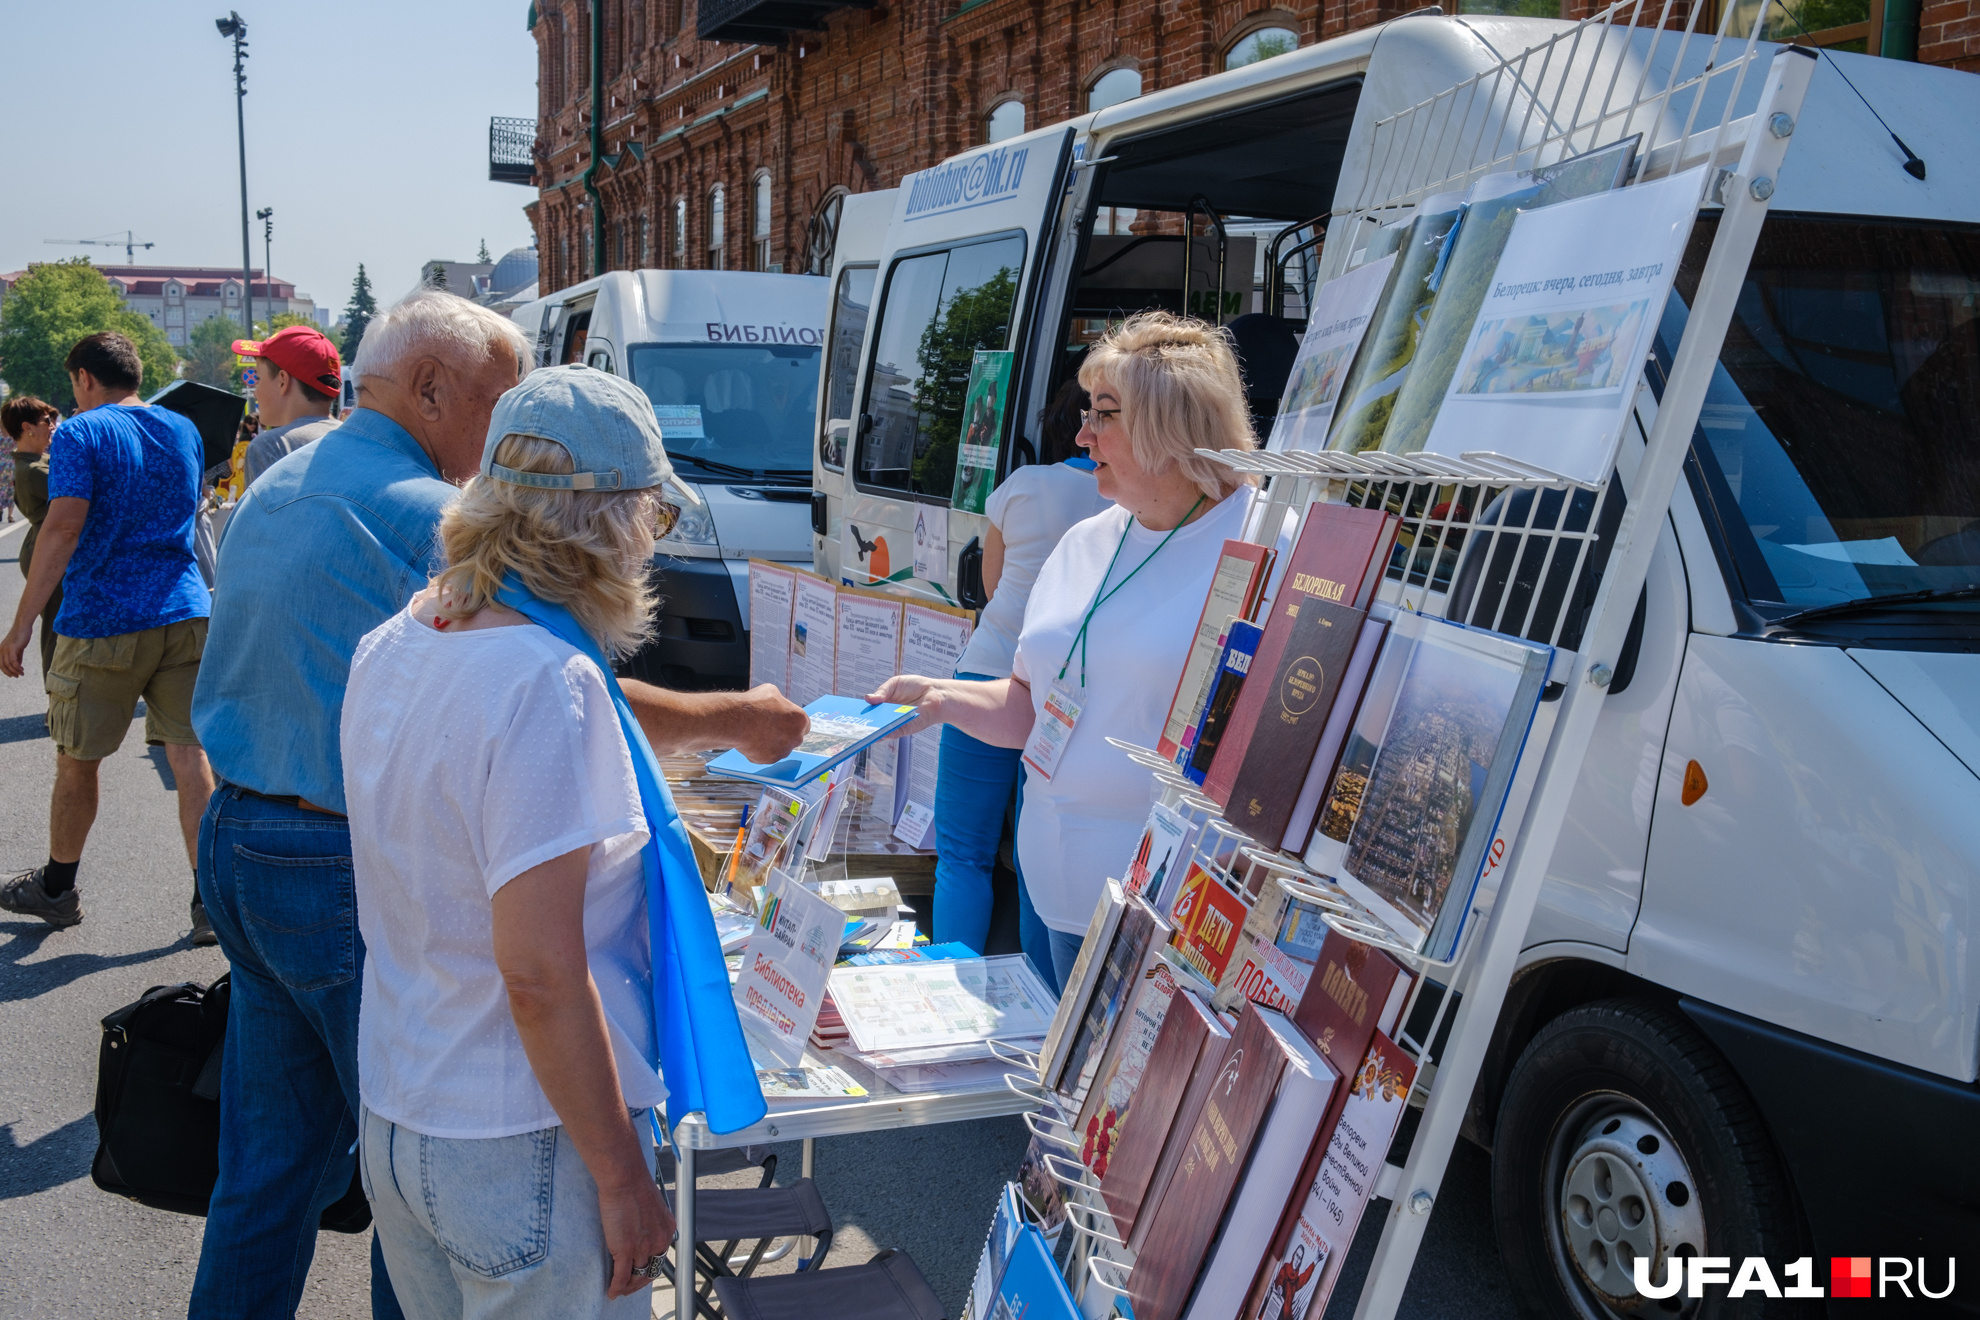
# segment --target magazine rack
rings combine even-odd
[[[1700,202],[1723,210],[1661,398],[1638,397],[1634,413],[1656,419],[1599,482],[1585,482],[1496,453],[1196,452],[1266,483],[1246,538],[1272,546],[1289,518],[1320,502],[1346,502],[1401,514],[1400,556],[1379,593],[1390,605],[1556,647],[1546,699],[1556,704],[1550,726],[1530,740],[1521,759],[1538,758],[1525,811],[1502,825],[1510,846],[1495,889],[1482,883],[1452,959],[1433,961],[1405,945],[1341,887],[1275,847],[1244,840],[1227,855],[1194,859],[1255,894],[1270,874],[1343,935],[1381,947],[1418,973],[1413,1000],[1433,978],[1445,988],[1429,1025],[1406,1044],[1420,1058],[1453,1015],[1437,1067],[1420,1067],[1409,1102],[1424,1111],[1402,1169],[1389,1166],[1378,1190],[1391,1204],[1357,1303],[1356,1320],[1395,1316],[1491,1039],[1650,563],[1814,68],[1810,50],[1759,46],[1758,34],[1729,38],[1730,5],[1714,35],[1694,31],[1702,6],[1620,0],[1547,41],[1375,124],[1361,195],[1333,213],[1323,279],[1342,274],[1365,223],[1402,218],[1431,194],[1462,190],[1489,172],[1537,168],[1641,133],[1635,184],[1703,166]],[[1077,1291],[1091,1279],[1116,1292],[1132,1264],[1077,1160],[1077,1142],[1055,1100],[1032,1130],[1058,1152],[1048,1166],[1066,1190],[1078,1243],[1068,1267]],[[1204,825],[1221,810],[1155,751],[1109,740],[1150,773],[1158,800]],[[1457,570],[1468,540],[1485,536],[1483,581],[1461,584]]]

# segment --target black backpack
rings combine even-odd
[[[206,1215],[218,1172],[219,1094],[231,983],[225,974],[208,987],[192,982],[151,988],[140,999],[103,1018],[95,1112],[100,1143],[91,1167],[92,1179],[100,1189],[155,1208],[199,1216]],[[372,1218],[356,1172],[349,1191],[321,1215],[320,1228],[349,1233],[364,1232]]]

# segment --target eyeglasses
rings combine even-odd
[[[1118,418],[1121,408],[1111,409],[1082,409],[1079,414],[1083,425],[1089,427],[1097,432],[1101,430]]]
[[[667,501],[657,501],[655,507],[656,539],[665,539],[678,524],[682,511],[678,505]]]

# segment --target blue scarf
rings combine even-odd
[[[662,1077],[669,1091],[668,1109],[674,1122],[690,1112],[703,1112],[713,1133],[727,1133],[758,1123],[767,1112],[732,997],[732,989],[699,869],[658,761],[599,645],[563,606],[538,599],[511,574],[496,598],[593,660],[605,677],[631,757],[651,838],[642,851],[650,932],[653,998]]]

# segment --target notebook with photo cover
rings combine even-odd
[[[1452,956],[1467,920],[1476,883],[1506,800],[1551,662],[1552,648],[1411,613],[1399,613],[1389,629],[1346,743],[1306,864],[1334,877],[1411,949],[1439,961]]]
[[[1171,998],[1131,1108],[1100,1177],[1101,1195],[1121,1234],[1134,1246],[1133,1231],[1141,1227],[1140,1208],[1158,1199],[1175,1161],[1167,1153],[1184,1142],[1229,1042],[1230,1031],[1195,991],[1179,987]]]
[[[791,791],[825,773],[914,719],[915,707],[911,705],[871,705],[858,698],[827,696],[816,699],[804,708],[811,724],[805,738],[787,758],[770,764],[752,763],[737,750],[727,750],[707,763],[706,772],[713,776],[741,779]]]
[[[1342,504],[1316,503],[1309,509],[1267,617],[1258,620],[1265,628],[1251,666],[1263,672],[1277,673],[1285,655],[1292,628],[1306,599],[1317,599],[1359,610],[1366,610],[1384,574],[1400,521],[1396,514]],[[1221,744],[1203,786],[1205,795],[1220,805],[1228,804],[1235,780],[1268,699],[1268,685],[1249,685],[1239,696]]]
[[[1073,967],[1066,981],[1040,1051],[1040,1081],[1047,1089],[1056,1090],[1075,1034],[1081,1023],[1114,936],[1126,909],[1126,896],[1120,884],[1111,878],[1089,924]]]
[[[1394,609],[1380,602],[1372,604],[1363,623],[1338,694],[1334,700],[1278,846],[1290,853],[1303,854],[1312,836],[1319,809],[1332,782],[1345,739],[1359,708]]]
[[[1085,1013],[1068,1050],[1058,1089],[1069,1098],[1075,1112],[1080,1105],[1131,995],[1151,970],[1157,953],[1172,932],[1172,925],[1139,896],[1126,899],[1126,908],[1106,954]]]
[[[1189,829],[1189,821],[1177,811],[1160,803],[1152,805],[1148,820],[1129,866],[1124,888],[1128,894],[1144,894],[1151,903],[1158,903],[1171,868],[1175,863]]]

